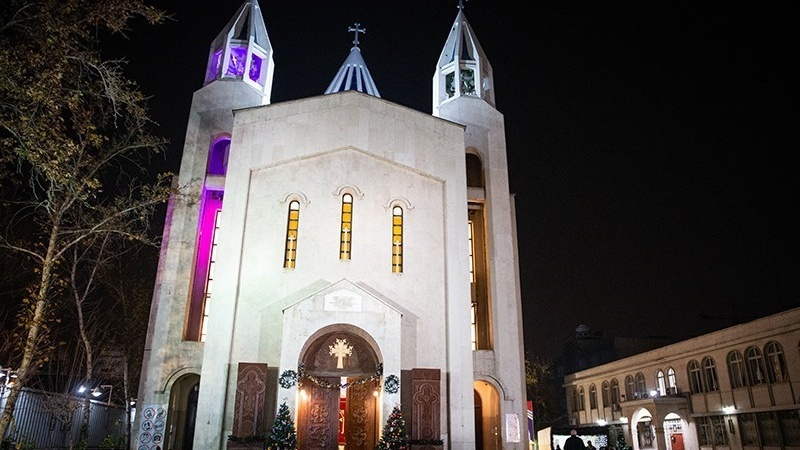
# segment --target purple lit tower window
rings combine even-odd
[[[245,71],[245,64],[247,57],[248,51],[247,47],[231,47],[229,61],[224,76],[231,77],[242,78]],[[263,61],[262,57],[252,52],[251,57],[248,78],[254,82],[261,84],[261,72]],[[213,81],[217,77],[222,61],[222,51],[221,49],[214,52],[208,70],[206,78],[206,82]]]

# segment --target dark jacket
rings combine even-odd
[[[564,446],[564,450],[586,450],[583,440],[575,435],[573,435],[566,439]]]

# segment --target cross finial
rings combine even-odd
[[[366,34],[366,29],[364,28],[360,28],[360,23],[356,22],[354,27],[352,26],[348,28],[349,33],[350,32],[354,32],[355,33],[355,37],[353,43],[355,47],[358,47],[358,36],[359,32]]]
[[[464,8],[464,0],[459,0],[458,9],[463,10]]]

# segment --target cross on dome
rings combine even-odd
[[[352,26],[348,28],[349,33],[350,32],[354,32],[355,33],[355,37],[353,42],[354,46],[358,47],[359,42],[358,40],[358,36],[359,32],[366,34],[366,29],[364,28],[360,28],[360,23],[356,22],[354,27]]]

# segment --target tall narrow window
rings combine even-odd
[[[350,260],[351,258],[352,221],[353,197],[349,194],[345,194],[342,196],[341,217],[340,248],[340,259],[345,260]]]
[[[486,226],[484,216],[483,203],[470,202],[468,206],[468,244],[470,271],[470,294],[473,328],[473,349],[480,350],[491,350],[492,346],[491,308],[489,294],[489,265],[487,259],[487,245]]]
[[[288,214],[285,247],[284,268],[290,269],[295,268],[299,220],[299,202],[295,200],[290,202]]]
[[[598,405],[597,404],[597,391],[596,387],[593,383],[590,387],[589,392],[589,397],[590,409],[597,409]]]
[[[637,398],[644,398],[647,393],[646,383],[645,380],[645,376],[639,371],[636,375],[636,394]]]
[[[601,388],[602,392],[602,407],[606,407],[610,406],[610,387],[608,381],[603,381]]]
[[[217,249],[219,232],[219,221],[221,213],[219,209],[215,211],[213,222],[214,221],[212,237],[211,238],[212,241],[208,267],[208,274],[205,285],[204,292],[203,315],[200,337],[200,342],[205,342],[207,335],[208,329],[209,307],[214,278],[217,254]]]
[[[675,372],[673,368],[669,367],[667,371],[667,379],[668,387],[672,393],[677,393],[677,385],[676,376]]]
[[[635,397],[635,388],[633,376],[627,375],[625,378],[625,382],[626,400],[629,401],[633,400]]]
[[[611,399],[612,405],[619,405],[620,401],[620,393],[619,384],[616,378],[612,379],[612,380],[610,384],[611,392]]]
[[[702,362],[702,365],[704,377],[704,384],[706,392],[716,391],[719,389],[718,384],[716,369],[714,360],[710,357],[705,357]]]
[[[583,386],[579,387],[578,398],[578,402],[579,402],[578,406],[579,411],[585,411],[585,392]]]
[[[687,369],[689,377],[691,393],[699,393],[703,392],[701,377],[701,373],[700,366],[697,361],[693,360],[688,363]]]
[[[392,212],[392,273],[403,273],[403,209],[398,206],[394,206]]]
[[[766,345],[765,350],[767,373],[770,383],[785,381],[787,381],[786,364],[782,349],[779,343],[775,342],[770,342]]]
[[[665,376],[663,371],[659,369],[657,372],[656,376],[657,382],[657,389],[659,393],[659,395],[664,396],[667,392],[666,387]]]
[[[766,383],[763,357],[760,350],[756,347],[751,347],[746,350],[746,364],[749,383],[752,386],[758,385]]]
[[[205,342],[209,324],[209,306],[211,299],[215,265],[217,260],[216,251],[224,193],[224,178],[226,174],[231,139],[227,136],[220,136],[212,142],[207,157],[204,184],[199,201],[199,215],[197,221],[197,233],[190,290],[185,316],[183,340]]]
[[[746,377],[742,355],[737,349],[729,353],[727,358],[730,382],[731,382],[731,388],[741,388],[747,385]]]

